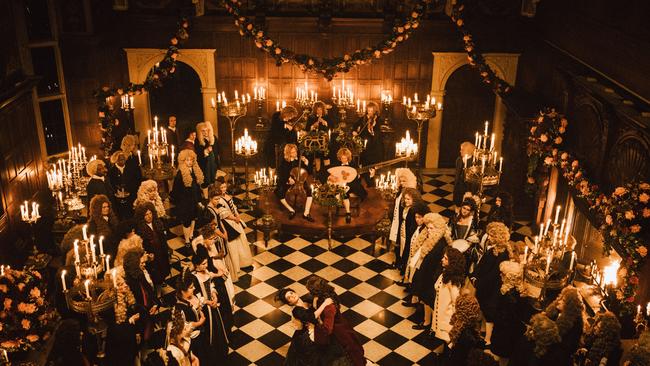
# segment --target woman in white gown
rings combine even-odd
[[[231,196],[227,194],[227,190],[228,186],[223,177],[218,177],[215,182],[221,192],[217,206],[217,212],[221,219],[228,238],[228,255],[230,255],[235,271],[239,271],[242,268],[250,267],[253,264],[252,255],[247,237],[245,232],[246,224],[242,221],[237,208]]]

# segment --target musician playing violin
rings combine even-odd
[[[364,201],[368,194],[365,188],[364,188],[358,175],[351,181],[345,176],[329,175],[328,182],[335,184],[342,184],[342,180],[349,187],[348,194],[357,196]],[[335,166],[349,166],[358,170],[358,165],[352,162],[352,153],[349,149],[344,147],[338,150],[337,154],[337,158],[340,163]],[[344,198],[343,203],[346,213],[346,223],[350,223],[351,221],[350,203],[349,198]],[[371,175],[374,175],[374,169],[371,170]]]
[[[381,121],[379,114],[379,109],[376,103],[370,102],[367,106],[366,114],[355,123],[352,130],[353,136],[360,136],[364,144],[364,149],[360,155],[360,161],[363,166],[368,166],[383,160],[384,152],[384,147],[383,134],[379,126]],[[361,175],[368,187],[374,186],[374,181],[367,172]]]
[[[294,219],[296,212],[287,200],[287,192],[291,189],[300,188],[295,185],[301,183],[306,199],[304,207],[303,218],[308,221],[315,222],[310,213],[310,209],[313,201],[311,190],[304,176],[311,171],[311,167],[307,158],[303,156],[298,159],[298,150],[297,145],[291,143],[284,146],[283,154],[283,158],[280,163],[277,172],[278,180],[275,193],[279,197],[282,204],[289,212],[289,219]],[[296,173],[298,167],[305,172]]]
[[[293,144],[297,143],[297,136],[293,119],[294,120],[298,115],[297,110],[292,106],[286,106],[279,112],[275,112],[272,116],[271,121],[271,125],[268,138],[265,145],[265,154],[268,160],[267,162],[269,166],[276,166],[277,161],[276,146],[280,148],[286,144],[292,143]]]

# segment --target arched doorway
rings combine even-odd
[[[453,72],[447,81],[445,88],[446,92],[443,109],[444,111],[440,142],[440,150],[438,168],[452,168],[455,164],[455,160],[459,155],[459,144],[464,141],[473,141],[475,131],[483,131],[484,121],[490,121],[494,118],[495,96],[491,90],[482,83],[480,75],[468,65],[463,65]]]
[[[201,90],[201,81],[194,69],[185,63],[177,61],[176,70],[172,77],[166,80],[163,87],[152,89],[150,93],[149,99],[151,114],[159,117],[159,123],[165,125],[168,118],[172,114],[177,117],[178,125],[181,131],[188,126],[195,126],[197,122],[203,121],[203,106]]]

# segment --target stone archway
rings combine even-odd
[[[433,66],[431,90],[431,94],[436,100],[444,105],[445,89],[447,81],[454,71],[468,63],[467,54],[462,52],[433,52],[434,61]],[[510,84],[514,86],[516,78],[519,54],[499,53],[484,54],[486,62],[495,72],[500,77]],[[444,109],[438,113],[435,118],[430,121],[427,137],[428,146],[426,154],[426,168],[437,168],[439,159],[442,122]],[[495,143],[496,149],[501,150],[501,140],[503,132],[503,124],[506,110],[501,98],[497,96],[495,102],[495,107],[493,121],[492,125],[497,137]]]
[[[211,99],[216,98],[217,90],[216,86],[215,63],[214,58],[216,49],[181,49],[177,60],[183,62],[191,67],[198,75],[201,82],[201,90],[203,105],[203,116],[205,121],[210,121],[213,125],[213,129],[218,136],[216,109],[212,109],[211,104]],[[167,50],[163,49],[131,48],[126,48],[127,60],[129,72],[129,80],[133,83],[141,83],[146,79],[147,75],[154,65],[162,59]],[[149,102],[149,95],[147,93],[135,97],[135,102],[134,117],[136,130],[141,131],[145,131],[151,128],[153,117],[151,113]],[[141,134],[142,140],[147,134]]]

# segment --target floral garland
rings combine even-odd
[[[420,21],[427,5],[432,0],[419,0],[413,8],[409,16],[401,23],[393,27],[391,34],[384,40],[372,47],[367,47],[362,50],[357,50],[353,53],[331,58],[321,59],[304,54],[299,54],[280,46],[278,42],[268,36],[265,30],[255,24],[248,17],[244,16],[241,8],[242,4],[240,0],[225,0],[225,6],[228,11],[235,19],[235,25],[239,27],[239,34],[253,39],[257,48],[262,49],[275,59],[278,66],[289,62],[299,67],[302,71],[318,73],[329,81],[333,79],[337,73],[342,72],[346,73],[358,65],[364,65],[382,57],[382,55],[391,53],[400,43],[408,39],[415,29],[419,27]]]
[[[495,93],[502,96],[506,95],[512,91],[512,86],[507,82],[499,77],[494,71],[486,62],[481,52],[478,50],[476,45],[473,41],[473,37],[467,27],[463,18],[464,5],[462,5],[459,0],[452,10],[451,18],[454,23],[463,36],[464,48],[467,54],[469,64],[475,68],[479,72],[483,82],[492,88]]]
[[[551,167],[557,167],[567,181],[568,185],[574,188],[577,196],[585,201],[595,216],[604,239],[604,249],[606,256],[614,248],[621,248],[623,260],[618,275],[624,282],[616,289],[615,296],[621,304],[620,315],[630,315],[635,311],[636,297],[640,272],[648,254],[648,249],[641,239],[641,232],[650,220],[650,184],[646,182],[632,182],[616,188],[612,194],[608,196],[601,192],[598,186],[587,179],[585,170],[577,159],[568,152],[560,150],[561,137],[568,123],[564,117],[552,110],[542,113],[531,128],[528,145],[529,163],[529,175],[530,167],[543,165],[542,169],[535,169],[534,181],[548,182]]]
[[[38,348],[42,342],[50,337],[52,328],[57,317],[56,312],[45,299],[46,289],[41,275],[38,271],[28,270],[20,271],[6,268],[4,274],[0,279],[0,301],[2,305],[0,312],[0,347],[10,352],[24,351]]]
[[[140,95],[155,88],[161,87],[164,81],[168,78],[175,72],[176,60],[179,54],[179,48],[180,44],[189,38],[189,20],[186,18],[181,18],[178,23],[178,28],[172,37],[165,56],[147,76],[145,81],[141,84],[137,84],[129,83],[126,87],[114,88],[104,86],[94,92],[95,99],[96,97],[99,122],[102,133],[102,138],[101,147],[104,152],[105,157],[108,157],[113,150],[113,144],[122,142],[114,140],[112,133],[114,128],[118,126],[117,111],[114,106],[113,98],[125,95],[130,96]]]
[[[532,122],[530,128],[530,134],[528,138],[527,149],[527,154],[529,158],[527,173],[527,180],[525,190],[531,196],[540,197],[545,194],[548,187],[548,178],[551,168],[556,161],[558,152],[563,143],[563,136],[569,123],[566,118],[558,113],[553,109],[550,108],[540,112],[539,116]]]

